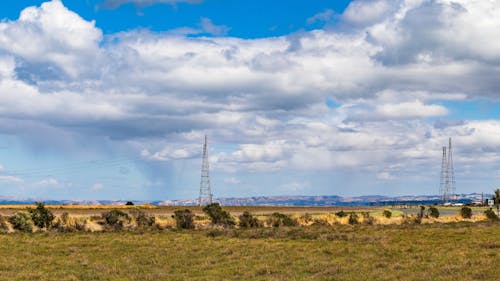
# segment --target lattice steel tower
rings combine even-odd
[[[207,142],[207,135],[205,135],[205,140],[203,148],[203,153],[201,171],[200,189],[199,194],[199,205],[201,206],[212,203],[212,195],[210,186],[209,165],[208,157]]]
[[[440,185],[440,192],[442,199],[444,203],[449,202],[454,199],[454,194],[455,196],[456,191],[453,160],[452,145],[452,141],[449,137],[449,144],[448,149],[444,145],[443,149],[441,170]]]

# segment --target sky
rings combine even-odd
[[[73,1],[3,0],[0,6],[0,195],[19,198],[142,200],[193,199],[198,197],[203,139],[206,133],[208,140],[212,191],[215,197],[232,197],[290,195],[405,195],[438,194],[442,147],[452,138],[457,193],[492,192],[500,183],[500,1],[444,0],[291,0],[287,1],[181,0],[89,0]]]

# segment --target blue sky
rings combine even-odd
[[[500,110],[499,97],[500,41],[496,35],[500,27],[500,1],[396,0],[325,1],[136,0],[24,1],[5,0],[0,5],[0,196],[64,199],[116,199],[157,200],[197,198],[203,136],[208,133],[213,193],[216,197],[274,195],[382,195],[437,194],[439,186],[440,150],[450,136],[454,141],[458,193],[489,192],[500,184]]]

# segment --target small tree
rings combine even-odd
[[[50,210],[47,209],[43,203],[36,203],[37,207],[35,209],[29,208],[28,210],[30,214],[34,224],[35,225],[40,228],[49,228],[51,225],[55,217]]]
[[[210,218],[212,223],[218,225],[228,226],[232,226],[236,224],[234,220],[228,212],[222,209],[220,205],[217,203],[211,203],[203,208],[203,210]]]
[[[356,213],[352,212],[351,212],[349,216],[349,218],[348,223],[352,225],[357,224],[358,224],[358,215]]]
[[[174,211],[174,215],[172,216],[176,221],[176,225],[178,229],[194,229],[195,227],[193,220],[193,214],[190,209],[185,209],[183,210],[178,210]]]
[[[243,214],[238,217],[239,218],[239,222],[238,225],[242,228],[252,228],[261,227],[262,225],[260,221],[255,217],[247,211],[246,210]]]
[[[128,206],[134,206],[134,203],[131,201],[127,201],[125,205]]]
[[[14,229],[19,230],[25,232],[32,232],[33,230],[33,222],[31,218],[31,216],[28,212],[20,211],[9,217],[9,221]]]
[[[466,219],[470,219],[472,216],[472,209],[469,207],[465,206],[463,207],[462,207],[460,211],[460,216],[461,214],[462,218]]]
[[[438,209],[435,207],[430,207],[428,210],[428,214],[429,216],[434,218],[438,218],[440,214]]]
[[[392,217],[392,212],[389,210],[384,210],[383,212],[383,216],[389,219],[390,218]]]
[[[494,192],[494,194],[492,198],[496,207],[497,211],[497,213],[500,213],[500,189],[496,189]]]
[[[488,209],[484,212],[486,216],[489,220],[495,221],[498,220],[498,217],[492,209],[490,209],[492,208]]]

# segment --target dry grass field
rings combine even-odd
[[[422,225],[359,225],[355,226],[341,225],[329,227],[303,227],[251,230],[234,230],[217,234],[207,231],[177,231],[171,230],[144,232],[59,233],[9,234],[0,234],[0,280],[497,280],[500,273],[500,224],[483,222]]]
[[[199,207],[189,207],[195,214],[196,230],[178,230],[171,215],[174,211],[185,207],[157,207],[149,206],[120,207],[121,210],[131,214],[138,210],[156,217],[156,227],[141,230],[131,224],[118,231],[101,226],[100,214],[117,206],[46,206],[60,219],[63,212],[69,213],[68,224],[85,222],[85,227],[75,232],[60,232],[56,230],[40,230],[35,228],[35,233],[25,233],[17,231],[0,235],[0,280],[498,280],[500,272],[500,222],[488,221],[481,213],[483,209],[475,209],[472,219],[463,220],[458,214],[458,209],[445,209],[450,215],[434,218],[424,218],[416,225],[413,216],[402,217],[408,210],[392,210],[393,215],[390,219],[382,216],[383,208],[295,207],[223,207],[236,217],[244,211],[249,211],[264,223],[271,213],[278,212],[289,214],[300,225],[292,227],[266,227],[249,229],[213,227]],[[347,216],[341,217],[334,214],[341,211],[359,213],[359,222],[355,225],[349,225]],[[31,206],[2,206],[0,212],[4,217]]]

